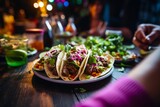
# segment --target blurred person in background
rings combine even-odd
[[[6,33],[11,34],[13,34],[14,30],[14,25],[15,21],[14,16],[14,12],[13,8],[9,8],[8,11],[3,14],[4,26]]]
[[[122,31],[123,35],[125,38],[125,40],[131,42],[132,39],[135,31],[136,31],[137,26],[142,23],[147,23],[158,24],[159,26],[160,22],[160,0],[117,0],[109,0],[109,18],[107,22],[108,22],[107,27],[107,29],[111,29],[120,30]]]
[[[14,33],[17,34],[23,34],[24,33],[26,28],[27,22],[25,11],[24,9],[20,9],[17,13],[18,13],[16,18],[15,23],[14,25],[15,29]]]
[[[13,34],[14,30],[14,21],[15,23],[14,14],[14,9],[12,5],[9,0],[4,0],[6,1],[2,1],[4,2],[3,9],[3,14],[4,28],[4,32],[9,34]]]
[[[105,0],[89,0],[88,6],[89,10],[89,14],[81,19],[79,21],[76,25],[77,27],[78,33],[83,33],[84,31],[86,36],[90,35],[103,36],[105,32],[107,25],[103,19],[103,13],[105,2]]]
[[[139,1],[141,0],[117,0],[119,1],[115,0],[109,0],[109,16],[107,29],[115,30],[119,30],[122,31],[122,35],[124,36],[125,40],[126,41],[127,41],[131,42],[133,35],[136,29],[136,24],[138,20],[138,14],[137,14],[139,10],[139,6],[140,2]]]
[[[132,38],[133,38],[133,34],[136,29],[136,23],[138,22],[138,18],[139,4],[140,4],[139,0],[118,0],[110,0],[106,1],[102,0],[89,0],[89,15],[88,15],[84,17],[79,21],[77,25],[78,31],[79,33],[84,32],[88,32],[85,34],[90,35],[98,35],[105,36],[105,33],[106,29],[111,30],[118,30],[122,31],[122,35],[124,36],[125,40],[131,42]],[[107,6],[109,7],[106,7]]]

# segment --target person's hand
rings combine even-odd
[[[101,22],[96,26],[98,27],[90,29],[88,33],[94,35],[101,35],[101,36],[105,34],[105,32],[107,25],[105,22]]]
[[[153,45],[155,42],[157,45],[157,41],[159,45],[160,41],[160,26],[152,24],[141,24],[140,26],[139,24],[137,31],[136,31],[133,39],[133,43],[138,47],[144,50],[148,50],[149,48],[149,46]]]

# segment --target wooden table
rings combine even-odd
[[[37,54],[30,57],[29,56],[28,62],[26,65],[19,67],[14,68],[12,67],[8,67],[5,63],[5,62],[1,60],[0,65],[0,107],[71,107],[77,102],[89,96],[93,93],[99,90],[110,83],[115,81],[119,78],[127,74],[132,68],[127,68],[122,72],[118,71],[120,67],[115,67],[113,72],[111,76],[101,81],[95,83],[80,85],[63,85],[57,84],[50,82],[44,80],[35,76],[32,70],[33,62],[36,58],[38,58],[39,53],[37,53]]]

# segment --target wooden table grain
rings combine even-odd
[[[77,102],[85,98],[90,96],[90,95],[108,85],[109,83],[114,82],[119,78],[127,74],[132,68],[127,68],[122,72],[118,71],[120,67],[115,67],[113,72],[111,76],[101,81],[89,84],[79,85],[69,85],[57,84],[50,82],[44,80],[35,76],[32,70],[33,62],[34,60],[38,58],[39,52],[37,54],[29,57],[28,59],[28,63],[25,65],[18,67],[10,67],[5,64],[5,60],[3,59],[1,60],[0,65],[0,107],[71,107]]]

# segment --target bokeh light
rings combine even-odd
[[[63,20],[65,19],[65,15],[62,14],[61,17],[62,21]]]
[[[69,2],[67,1],[65,1],[64,4],[65,7],[68,7],[69,6]]]
[[[33,4],[34,8],[38,8],[39,7],[38,3],[34,2],[36,3]]]
[[[55,1],[53,0],[49,0],[50,3],[53,3]]]
[[[43,7],[44,5],[45,4],[41,1],[37,4],[39,4],[39,7]]]
[[[48,11],[52,11],[53,7],[51,4],[48,4],[46,8],[47,8]]]

